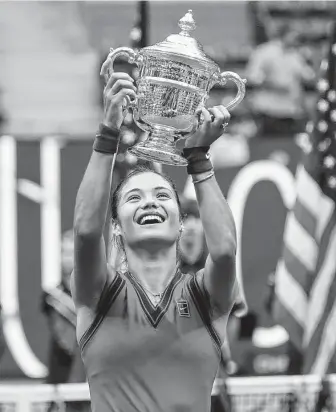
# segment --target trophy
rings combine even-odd
[[[189,33],[197,27],[192,15],[192,10],[189,10],[179,22],[181,33],[169,35],[164,41],[137,51],[127,47],[120,47],[114,50],[111,49],[109,74],[113,73],[113,64],[115,59],[120,56],[126,56],[129,63],[138,65],[139,71],[139,77],[136,82],[137,90],[137,97],[133,100],[127,98],[126,110],[133,109],[133,118],[139,128],[148,133],[148,138],[128,149],[130,153],[142,159],[170,165],[183,166],[187,164],[186,160],[182,157],[176,146],[177,140],[185,138],[194,133],[202,122],[196,115],[196,111],[204,106],[209,94],[210,89],[216,84],[223,85],[229,80],[234,82],[238,90],[236,97],[225,107],[230,110],[241,102],[245,94],[245,79],[241,79],[237,73],[227,71],[220,73],[219,66],[205,54],[201,45]]]

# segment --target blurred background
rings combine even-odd
[[[56,288],[68,296],[67,275],[71,272],[72,222],[76,193],[90,155],[93,139],[102,115],[102,82],[99,76],[100,67],[111,48],[126,46],[138,49],[164,40],[168,35],[179,32],[178,21],[191,8],[198,28],[191,34],[202,44],[206,54],[218,63],[222,71],[231,70],[248,80],[245,100],[232,113],[230,125],[212,150],[218,181],[234,212],[241,241],[238,268],[243,278],[249,313],[243,318],[231,317],[228,330],[231,349],[229,376],[281,375],[302,373],[302,352],[292,343],[290,332],[274,318],[272,310],[276,267],[283,254],[284,231],[287,211],[294,205],[296,195],[295,172],[302,159],[323,92],[333,86],[321,82],[321,63],[328,54],[333,23],[336,17],[336,1],[314,1],[209,1],[205,2],[165,1],[47,1],[0,1],[0,300],[2,307],[2,357],[0,361],[0,379],[4,382],[49,381],[54,358],[56,381],[68,381],[77,355],[73,343],[72,308],[64,296],[59,299],[65,308],[62,314],[65,324],[54,319]],[[187,270],[196,270],[204,263],[205,245],[195,206],[195,196],[184,169],[163,166],[176,182],[188,219],[181,249]],[[124,125],[122,150],[117,159],[114,186],[138,160],[126,152],[127,146],[144,137],[128,114]],[[211,89],[207,107],[226,103],[236,92],[234,86],[229,84]],[[117,60],[115,70],[126,71],[137,78],[137,69],[124,60]],[[335,112],[321,132],[334,132]],[[80,369],[73,381],[84,380]],[[60,337],[68,333],[70,338],[62,344]]]

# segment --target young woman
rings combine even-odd
[[[117,271],[107,263],[103,232],[109,209],[109,203],[113,157],[118,147],[118,133],[123,121],[122,104],[125,96],[134,97],[136,89],[130,76],[124,73],[113,73],[108,80],[104,92],[104,118],[94,143],[91,157],[77,195],[74,220],[75,238],[75,265],[72,281],[72,290],[77,310],[77,338],[80,346],[90,388],[93,412],[111,412],[153,411],[204,412],[210,410],[211,390],[221,359],[221,346],[225,337],[226,320],[235,300],[235,268],[236,234],[232,215],[215,178],[210,159],[207,153],[210,145],[221,135],[230,115],[224,107],[218,106],[208,110],[202,109],[204,120],[200,130],[186,140],[184,155],[188,160],[187,172],[192,175],[195,186],[200,215],[209,252],[204,268],[195,275],[180,273],[178,261],[178,243],[183,225],[178,196],[173,184],[168,177],[146,168],[135,169],[120,184],[112,195],[111,211],[116,242],[123,256],[125,270]],[[101,68],[104,76],[109,64],[108,59]]]

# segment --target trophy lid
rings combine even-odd
[[[192,10],[188,10],[184,17],[179,20],[179,26],[182,31],[178,34],[173,34],[169,36],[163,41],[145,48],[141,50],[145,52],[151,52],[155,54],[163,53],[174,56],[173,55],[196,61],[206,68],[215,70],[218,69],[218,65],[206,55],[201,44],[189,34],[196,28],[196,24],[193,18]]]

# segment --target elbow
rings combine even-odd
[[[235,260],[237,245],[236,239],[232,236],[228,236],[222,242],[218,242],[218,244],[215,250],[209,252],[213,261],[219,264],[223,263],[234,262]]]
[[[101,221],[99,214],[97,212],[93,212],[87,207],[80,202],[77,202],[75,209],[73,225],[74,229],[74,233],[77,238],[94,239],[98,238],[102,235],[104,230],[105,222]]]
[[[103,233],[103,229],[102,229],[88,220],[87,219],[83,219],[79,216],[77,216],[74,220],[74,233],[77,238],[89,240],[93,240],[97,239],[101,237]]]

